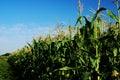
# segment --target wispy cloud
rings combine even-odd
[[[0,25],[0,46],[1,44],[0,49],[0,54],[6,53],[8,52],[12,52],[18,49],[23,47],[23,46],[27,44],[27,42],[29,42],[34,38],[39,36],[40,35],[44,36],[49,33],[49,29],[53,27],[49,26],[41,26],[37,24],[33,23],[35,24],[31,23],[33,24],[26,24],[20,23],[22,24],[8,25]]]

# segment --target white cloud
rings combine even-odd
[[[51,27],[46,26],[48,27],[44,26],[41,26],[37,24],[26,24],[20,23],[22,24],[8,25],[0,25],[0,46],[1,44],[0,49],[0,54],[6,53],[8,52],[12,52],[20,48],[21,48],[27,44],[27,42],[29,42],[34,38],[32,37],[36,37],[40,35],[44,36],[49,33],[49,29],[54,27],[49,26]]]

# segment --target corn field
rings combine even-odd
[[[79,14],[75,27],[75,31],[74,35],[72,35],[72,31],[70,28],[72,28],[73,27],[69,27],[69,31],[69,36],[64,35],[62,34],[57,37],[52,38],[54,37],[49,36],[44,39],[38,38],[40,39],[33,39],[33,41],[30,45],[30,43],[26,46],[20,50],[13,53],[9,56],[8,62],[10,63],[11,67],[16,75],[17,76],[17,80],[120,80],[120,17],[116,15],[112,12],[109,10],[105,8],[101,8],[96,11],[96,12],[92,18],[92,20],[90,20],[86,17]],[[99,14],[102,11],[106,12],[107,15],[115,21],[112,22],[104,22],[104,19],[101,18]],[[79,24],[83,26],[79,28]],[[82,21],[85,21],[85,25],[83,24],[84,22]],[[61,38],[59,39],[56,38]]]

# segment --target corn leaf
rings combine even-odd
[[[82,24],[82,18],[83,17],[79,16],[76,22],[75,27],[78,23]]]
[[[119,21],[118,17],[112,12],[110,10],[106,10],[107,14],[113,19],[117,22]]]
[[[107,9],[105,8],[100,8],[100,9],[96,11],[95,15],[93,17],[92,22],[94,22],[97,17],[97,15],[102,11]]]
[[[74,68],[66,66],[62,68],[59,68],[59,70],[70,70],[74,69]]]

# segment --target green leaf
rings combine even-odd
[[[30,48],[33,48],[31,44],[27,43]]]
[[[113,49],[114,57],[117,56],[117,48],[115,48]]]
[[[76,69],[71,67],[66,66],[62,68],[59,68],[59,70],[69,70]]]
[[[79,15],[77,20],[75,26],[79,23],[82,24],[82,16]]]
[[[85,60],[84,62],[83,58],[80,57],[80,61],[85,65],[86,65]]]
[[[72,67],[65,66],[61,68],[59,68],[54,70],[53,72],[58,71],[62,71],[73,70],[78,69],[82,66]]]
[[[92,22],[94,22],[98,15],[101,11],[106,10],[106,8],[99,8],[101,9],[97,10],[93,18],[92,17]]]
[[[57,52],[61,46],[61,43],[58,42],[56,45],[57,49]]]
[[[90,60],[92,64],[91,66],[94,68],[96,67],[96,59],[94,59],[91,57],[90,56]]]
[[[82,74],[82,80],[89,80],[90,75],[91,77],[91,72],[86,72]]]
[[[63,48],[64,52],[65,55],[67,48]]]
[[[93,27],[94,22],[96,19],[98,15],[101,11],[106,10],[106,8],[99,8],[101,9],[97,10],[93,18],[92,17],[92,22],[91,26]]]
[[[119,21],[118,17],[112,12],[110,10],[106,10],[107,14],[113,19],[117,22]]]

